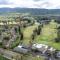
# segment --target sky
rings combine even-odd
[[[16,8],[14,7],[27,8],[39,8],[52,9],[60,9],[60,0],[0,0],[0,8],[5,7]]]

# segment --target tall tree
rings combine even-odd
[[[55,42],[60,42],[60,25],[57,29],[57,39],[56,37]]]
[[[41,31],[41,26],[39,24],[37,31],[37,35],[40,35]]]
[[[23,40],[23,33],[21,31],[20,36],[21,34],[20,40]]]

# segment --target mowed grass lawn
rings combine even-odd
[[[60,43],[56,43],[54,40],[57,36],[57,31],[56,27],[59,25],[53,21],[51,22],[47,25],[44,25],[44,27],[42,29],[41,35],[37,36],[35,39],[35,43],[39,43],[46,44],[60,50]],[[28,43],[29,45],[29,41],[31,40],[31,35],[33,31],[38,25],[32,25],[34,26],[27,27],[24,31],[24,39],[23,43],[27,45]]]
[[[54,40],[57,36],[57,32],[56,28],[58,24],[54,22],[49,23],[51,24],[45,25],[44,26],[42,29],[41,35],[37,36],[36,37],[34,42],[37,43],[47,44],[48,45],[60,50],[60,43],[55,43]],[[34,26],[30,26],[26,28],[25,27],[23,34],[24,32],[24,37],[23,44],[28,45],[29,45],[29,41],[31,40],[31,35],[33,31],[38,25],[32,25]],[[27,59],[35,60],[44,60],[44,57],[40,56],[40,57],[35,56],[34,58],[32,55],[28,55],[30,56],[27,56],[28,58],[25,57],[24,60],[29,60]]]
[[[37,36],[35,39],[35,43],[39,43],[46,44],[60,50],[60,43],[56,43],[54,40],[57,36],[57,31],[56,27],[59,25],[53,21],[51,22],[47,25],[44,25],[44,27],[42,29],[41,35]],[[38,25],[32,25],[34,26],[30,26],[26,28],[25,29],[23,33],[24,33],[24,39],[23,44],[27,44],[25,45],[29,44],[29,42],[31,39],[31,35],[33,31]]]
[[[54,40],[57,36],[57,31],[56,26],[57,28],[58,24],[52,21],[52,22],[49,23],[51,24],[45,25],[44,26],[42,29],[41,35],[37,36],[37,37],[35,41],[37,43],[39,43],[46,44],[55,48],[56,49],[60,50],[60,43],[56,43]]]
[[[30,26],[25,29],[23,33],[24,35],[24,39],[23,44],[28,45],[30,40],[31,40],[31,36],[33,32],[33,31],[38,25],[33,24],[35,25],[31,26]]]

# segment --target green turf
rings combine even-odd
[[[24,44],[28,45],[30,40],[31,40],[31,35],[33,31],[38,25],[32,25],[34,26],[30,26],[26,28],[25,27],[24,33],[23,31],[24,37],[23,44]]]
[[[58,25],[58,24],[54,22],[50,22],[50,24],[44,26],[43,28],[40,36],[37,36],[36,40],[34,41],[38,43],[46,44],[55,48],[59,50],[60,50],[60,43],[56,43],[54,40],[57,36],[57,29],[55,29]]]
[[[39,43],[46,44],[60,50],[60,43],[56,43],[54,40],[57,36],[57,31],[56,27],[59,25],[52,20],[48,25],[44,25],[44,27],[42,29],[41,35],[37,36],[35,40],[35,43]],[[31,41],[31,36],[32,32],[35,28],[36,27],[38,26],[36,25],[32,25],[34,26],[27,27],[24,31],[24,39],[23,43],[25,44],[29,44],[30,39]]]

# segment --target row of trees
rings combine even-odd
[[[56,37],[55,42],[60,42],[60,25],[57,29],[57,39]]]
[[[32,34],[31,37],[32,41],[34,41],[34,40],[36,36],[36,35],[40,35],[42,30],[42,26],[40,24],[37,29],[36,27],[35,29],[34,29]]]

